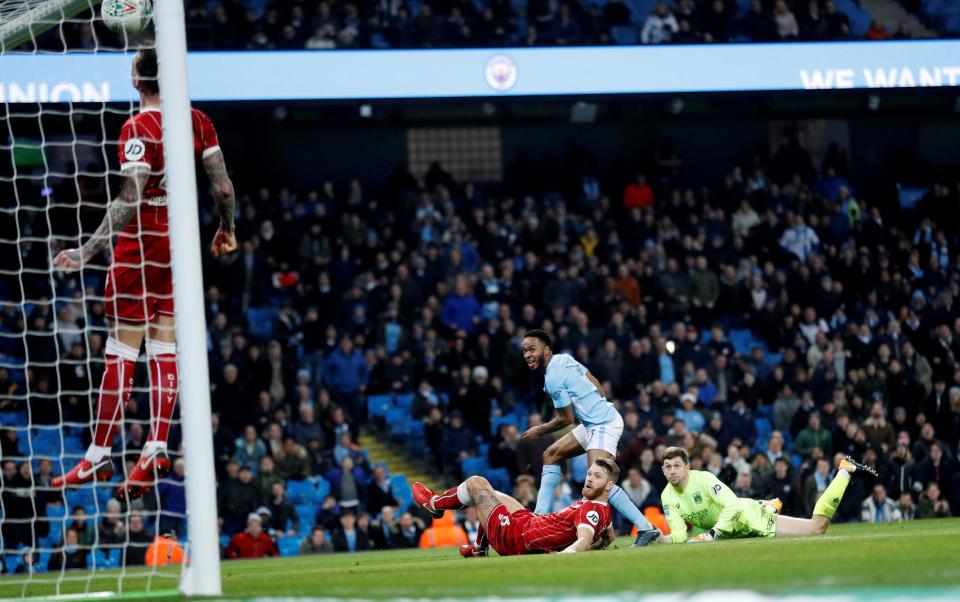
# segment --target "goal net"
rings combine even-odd
[[[163,393],[151,369],[149,338],[128,357],[131,367],[112,388],[108,376],[109,340],[118,336],[112,321],[111,300],[105,296],[113,242],[108,240],[79,270],[70,272],[54,267],[54,257],[89,240],[105,218],[125,179],[118,162],[118,141],[123,123],[140,109],[135,95],[98,81],[75,81],[73,70],[82,66],[85,73],[106,72],[104,80],[130,82],[130,66],[137,49],[155,46],[152,27],[134,37],[107,30],[100,19],[99,0],[0,0],[0,321],[0,460],[3,464],[0,485],[0,597],[167,590],[194,591],[181,580],[189,571],[187,558],[197,549],[188,525],[186,480],[190,480],[190,458],[183,459],[184,438],[179,410],[172,417],[168,440],[169,472],[137,500],[119,494],[158,425],[151,407]],[[95,472],[103,477],[112,467],[113,477],[62,487],[54,482],[84,460],[95,436],[100,391],[119,396],[119,426],[107,444],[109,461],[100,461]],[[129,377],[133,387],[125,404],[123,383]],[[145,273],[147,261],[124,268]],[[176,251],[173,260],[182,264],[192,259]],[[210,453],[211,446],[200,443],[194,453]],[[180,383],[188,382],[181,355]],[[199,270],[199,255],[188,269]],[[215,496],[207,495],[206,504],[215,506]],[[178,304],[178,314],[189,309]]]

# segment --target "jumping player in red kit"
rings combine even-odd
[[[164,166],[157,56],[152,48],[138,51],[132,69],[133,86],[140,92],[140,112],[126,120],[117,143],[121,174],[126,177],[119,195],[112,201],[100,226],[81,247],[60,252],[53,261],[55,268],[68,272],[79,270],[117,236],[105,288],[105,303],[111,331],[105,348],[106,366],[100,389],[93,440],[82,461],[52,482],[54,487],[75,486],[92,481],[112,479],[114,468],[110,453],[113,439],[132,390],[136,363],[145,337],[149,368],[151,421],[148,439],[138,461],[116,493],[117,499],[133,500],[145,494],[172,466],[166,448],[178,390],[178,374],[174,326],[174,310]],[[213,124],[205,114],[192,108],[195,158],[202,163],[211,184],[220,224],[209,250],[216,258],[237,249],[234,231],[235,196]]]
[[[458,510],[471,505],[477,508],[481,525],[475,543],[461,546],[461,553],[464,557],[485,556],[489,544],[502,556],[555,552],[570,553],[587,551],[600,545],[610,525],[611,515],[607,500],[609,492],[618,479],[620,470],[615,463],[605,458],[599,458],[589,467],[582,491],[583,498],[560,511],[536,516],[515,499],[495,490],[484,477],[472,476],[458,486],[437,495],[418,482],[413,485],[413,499],[436,517],[441,516],[445,510]]]

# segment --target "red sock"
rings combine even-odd
[[[135,361],[112,354],[105,355],[106,366],[102,379],[97,407],[93,445],[102,448],[111,448],[118,424],[122,421],[122,410],[129,401],[134,380]]]
[[[460,500],[458,494],[458,487],[454,487],[447,490],[442,494],[438,495],[433,498],[433,505],[436,510],[460,510],[465,507]]]
[[[176,404],[178,389],[178,372],[175,345],[171,343],[161,343],[149,342],[148,347],[148,355],[151,390],[150,391],[151,425],[147,442],[157,442],[165,445],[168,439]]]

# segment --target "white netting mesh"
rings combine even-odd
[[[83,456],[92,436],[92,423],[104,368],[104,350],[109,330],[105,315],[104,288],[110,257],[110,244],[79,272],[70,274],[54,271],[50,261],[61,250],[78,246],[97,228],[122,182],[117,157],[117,142],[123,122],[137,111],[137,104],[48,102],[49,98],[71,99],[71,93],[53,96],[38,87],[4,92],[0,120],[0,437],[3,473],[0,488],[2,571],[23,576],[3,578],[0,597],[43,594],[175,587],[180,568],[177,562],[168,563],[170,548],[155,536],[171,533],[183,546],[186,527],[181,465],[140,500],[118,507],[110,500],[140,454],[150,426],[150,384],[143,355],[137,363],[133,394],[113,445],[114,481],[63,489],[51,487],[51,478],[69,471]],[[135,41],[108,31],[99,20],[99,2],[0,1],[0,36],[3,54],[130,52],[145,44],[150,32]],[[179,458],[179,428],[175,424],[170,441],[171,457]],[[154,552],[166,566],[144,566]]]

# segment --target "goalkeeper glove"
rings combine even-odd
[[[697,543],[713,541],[719,539],[718,533],[712,528],[704,533],[698,535],[688,540],[688,543]]]

